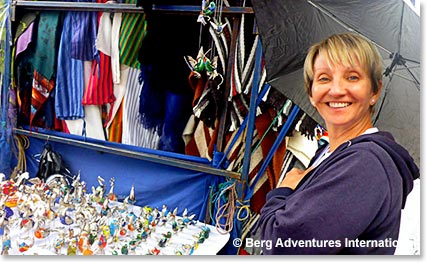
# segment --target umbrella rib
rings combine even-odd
[[[409,68],[404,64],[405,65],[403,65],[408,72],[416,83],[417,84],[416,86],[419,91],[420,89],[420,82],[418,80]]]
[[[421,63],[418,61],[414,60],[403,57],[403,58],[405,61],[414,63],[419,65]]]
[[[390,54],[392,54],[394,53],[374,41],[369,38],[363,34],[359,32],[353,28],[337,18],[337,17],[330,12],[309,0],[307,2],[313,6],[321,12],[325,14],[336,22],[342,26],[346,29],[350,31],[355,32],[364,37],[373,43],[378,47],[386,52]]]
[[[414,78],[412,79],[411,79],[395,72],[393,74],[406,80],[410,82],[414,82],[412,83],[416,84],[416,87],[419,91],[420,89],[420,84],[417,80],[412,74],[409,70],[408,70],[412,76]]]
[[[397,53],[400,54],[401,45],[402,33],[403,20],[404,12],[405,3],[402,2],[402,8],[400,20],[399,34],[398,39],[398,49]]]

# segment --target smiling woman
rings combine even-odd
[[[331,142],[330,147],[332,151],[345,141],[358,136],[373,126],[371,120],[371,113],[375,104],[379,97],[382,86],[382,69],[381,58],[376,48],[360,37],[352,34],[343,37],[337,35],[312,47],[307,57],[305,65],[305,87],[310,97],[310,101],[325,121]]]
[[[275,242],[279,239],[290,239],[294,241],[333,241],[341,245],[315,246],[298,245],[294,246],[275,246],[271,249],[263,248],[264,254],[395,254],[396,245],[354,245],[350,243],[398,243],[401,215],[401,211],[405,206],[407,196],[412,191],[414,180],[419,177],[419,169],[405,148],[396,143],[390,133],[378,130],[371,122],[371,111],[379,97],[382,86],[382,68],[381,59],[376,48],[362,36],[351,33],[343,33],[331,36],[311,47],[305,61],[304,72],[305,88],[312,104],[325,121],[328,132],[329,142],[319,149],[305,171],[294,168],[288,172],[278,188],[274,189],[267,194],[267,201],[262,209],[259,222],[262,240]]]

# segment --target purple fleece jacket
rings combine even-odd
[[[306,176],[294,191],[289,188],[276,188],[268,193],[266,204],[262,209],[259,224],[261,232],[261,241],[265,241],[263,247],[263,254],[269,255],[274,254],[394,254],[399,232],[401,210],[405,204],[406,198],[413,188],[413,180],[419,177],[419,170],[409,153],[401,146],[395,142],[390,133],[384,132],[378,132],[373,134],[362,135],[341,145],[326,159]]]

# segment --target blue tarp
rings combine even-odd
[[[109,182],[110,178],[115,177],[115,186],[114,190],[120,201],[129,195],[132,185],[135,184],[136,205],[141,206],[148,205],[161,208],[164,203],[170,209],[177,207],[180,215],[187,207],[189,214],[196,214],[196,220],[205,221],[211,187],[216,187],[222,178],[218,176],[152,162],[118,155],[80,147],[70,144],[48,141],[53,150],[61,155],[65,164],[74,175],[80,171],[81,179],[87,183],[87,190],[91,193],[91,187],[99,185],[97,177],[101,176],[105,181],[107,193],[110,189]],[[81,141],[94,142],[110,147],[130,150],[175,158],[198,163],[210,163],[207,159],[156,150],[151,150],[133,146],[103,141],[51,131],[36,130],[40,133],[74,139]],[[42,151],[47,141],[29,136],[31,146],[26,150],[27,168],[32,178],[36,175],[38,168],[38,156]]]

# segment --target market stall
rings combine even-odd
[[[157,207],[147,206],[136,206],[133,188],[123,202],[118,202],[115,193],[116,182],[114,178],[109,180],[110,187],[107,192],[106,182],[102,177],[98,176],[98,186],[91,192],[86,192],[86,181],[81,181],[79,176],[74,178],[71,185],[66,185],[59,180],[50,180],[44,183],[38,178],[28,180],[28,173],[23,173],[17,181],[5,180],[1,182],[3,194],[1,204],[2,255],[194,255],[215,255],[227,242],[229,237],[227,233],[221,234],[212,226],[198,221],[195,214],[191,213],[186,209],[171,208],[165,205]]]

